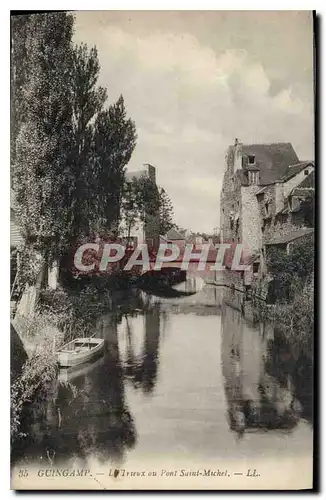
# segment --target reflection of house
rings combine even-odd
[[[152,243],[158,242],[159,234],[159,225],[157,217],[146,214],[146,223],[140,220],[135,223],[131,229],[130,238],[136,245],[139,243],[152,240]],[[149,164],[144,164],[142,168],[138,170],[134,171],[130,171],[126,172],[125,176],[126,180],[130,182],[134,179],[149,178],[156,186],[156,172],[155,167]]]
[[[298,239],[303,229],[311,227],[311,223],[300,208],[303,200],[310,196],[313,189],[313,178],[314,164],[310,162],[300,162],[291,144],[287,143],[261,144],[243,145],[236,139],[235,144],[228,149],[226,170],[224,176],[221,197],[221,236],[222,242],[242,242],[249,251],[251,262],[256,272],[259,267],[264,268],[262,249],[277,237],[298,231],[297,235]]]
[[[222,371],[224,379],[225,394],[228,406],[229,421],[231,429],[241,434],[249,429],[259,429],[293,427],[296,423],[300,407],[295,397],[293,382],[286,370],[281,373],[281,364],[274,367],[277,377],[267,370],[266,364],[269,359],[269,344],[275,340],[272,325],[262,324],[255,326],[244,318],[240,311],[228,306],[224,303],[222,307]]]
[[[122,330],[125,329],[126,336],[122,331],[119,340],[119,348],[123,367],[126,375],[132,382],[135,389],[141,387],[143,391],[149,393],[153,391],[156,381],[158,367],[158,363],[160,339],[160,311],[158,305],[155,305],[148,309],[143,317],[141,316],[130,318],[126,315],[122,324]]]

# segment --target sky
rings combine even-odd
[[[212,233],[219,225],[220,194],[225,166],[225,152],[237,137],[243,144],[279,142],[291,142],[300,160],[313,159],[314,123],[313,112],[313,41],[311,12],[305,11],[85,11],[76,12],[75,41],[97,46],[101,68],[99,83],[108,89],[108,105],[117,100],[121,93],[124,97],[128,115],[135,121],[138,135],[137,145],[128,166],[131,171],[140,168],[144,162],[156,166],[157,182],[168,192],[174,207],[175,221],[179,226],[195,231]]]

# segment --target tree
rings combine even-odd
[[[161,187],[159,190],[159,232],[163,235],[167,233],[174,226],[173,219],[173,206],[171,201],[169,197],[164,188]]]
[[[121,211],[122,217],[121,221],[122,229],[127,235],[127,245],[129,244],[131,235],[131,229],[137,225],[141,220],[142,205],[140,203],[139,189],[139,185],[138,181],[135,177],[132,181],[126,181],[123,189],[123,193],[121,203]]]
[[[281,301],[292,301],[296,295],[313,273],[314,269],[314,252],[312,240],[306,239],[297,244],[289,254],[280,248],[274,247],[269,249],[267,257],[268,270],[274,279],[274,291],[277,299]]]
[[[148,176],[142,176],[139,178],[134,177],[132,180],[125,183],[121,206],[122,210],[122,230],[127,233],[127,241],[129,244],[131,229],[138,224],[144,224],[146,235],[151,237],[157,228],[158,222],[157,214],[159,213],[159,192],[155,183]]]
[[[136,144],[136,129],[133,121],[127,118],[123,97],[121,95],[117,102],[110,106],[108,110],[102,110],[98,115],[95,121],[94,127],[93,148],[93,160],[89,184],[93,180],[94,186],[93,193],[96,193],[93,202],[93,212],[97,217],[97,221],[93,221],[94,225],[101,229],[110,227],[115,231],[117,230],[120,217],[120,208],[124,186],[124,178],[125,166],[129,161]]]
[[[24,117],[24,111],[25,101],[22,97],[22,90],[27,79],[28,67],[24,62],[27,56],[27,45],[26,47],[28,25],[30,17],[27,15],[11,16],[11,31],[12,35],[11,44],[11,125],[11,163],[13,164],[15,160],[15,149],[18,133]]]
[[[13,64],[14,116],[19,118],[12,134],[12,147],[14,151],[13,177],[17,203],[17,218],[28,245],[39,252],[49,264],[68,255],[80,240],[104,228],[108,231],[117,226],[119,217],[119,206],[124,179],[124,169],[130,158],[136,143],[135,124],[127,116],[122,95],[112,106],[105,110],[106,90],[97,84],[100,67],[95,47],[89,50],[85,44],[75,47],[72,42],[74,16],[64,13],[43,13],[29,16],[24,25],[24,43],[19,44],[19,31],[22,23],[15,23],[13,36],[15,52],[21,59]],[[15,70],[22,65],[24,69]]]
[[[71,228],[71,240],[75,239],[90,232],[91,220],[97,213],[94,209],[94,202],[97,186],[94,179],[96,173],[93,167],[94,163],[93,158],[94,149],[93,145],[95,129],[93,122],[101,111],[107,96],[107,91],[102,87],[96,85],[99,74],[100,68],[96,47],[88,49],[87,45],[83,44],[73,48],[71,59],[72,63],[71,67],[70,90],[71,94],[72,116],[71,168],[72,172],[71,182],[67,193],[67,204],[69,208],[69,224]]]
[[[71,42],[73,31],[73,17],[67,13],[31,14],[26,25],[25,58],[16,64],[27,65],[24,74],[28,76],[19,90],[17,108],[24,110],[23,116],[18,112],[20,121],[19,128],[13,147],[15,152],[13,170],[13,178],[17,204],[17,216],[20,226],[28,244],[32,243],[51,261],[60,242],[66,244],[66,225],[62,223],[66,216],[66,205],[65,194],[71,181],[70,168],[71,135],[72,131],[71,122],[72,110],[69,92],[71,60]]]

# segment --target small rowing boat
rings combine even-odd
[[[60,367],[71,367],[85,363],[90,361],[99,355],[100,355],[103,350],[104,346],[104,339],[93,338],[77,338],[61,347],[57,352],[57,357]]]
[[[94,370],[98,370],[104,364],[105,360],[104,356],[100,356],[94,360],[94,359],[87,363],[80,364],[76,366],[68,367],[60,367],[58,375],[58,381],[65,383],[74,381],[79,378],[87,376],[93,372]]]

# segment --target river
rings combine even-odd
[[[52,393],[48,397],[46,408],[34,413],[34,421],[29,422],[27,444],[20,453],[18,464],[65,466],[95,462],[106,467],[158,461],[164,457],[174,463],[191,460],[194,464],[245,457],[312,456],[312,370],[307,360],[297,360],[284,341],[276,337],[272,326],[265,322],[255,322],[245,317],[229,289],[207,285],[192,295],[169,299],[142,294],[144,307],[127,314],[117,311],[98,320],[96,336],[105,338],[105,353],[100,359],[76,372],[62,371]],[[184,290],[194,290],[196,283],[191,282]]]

